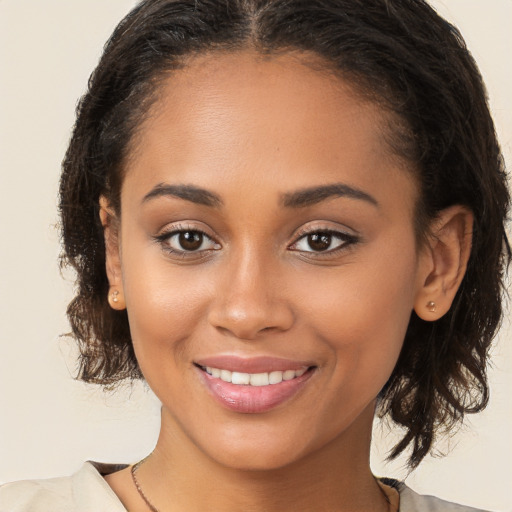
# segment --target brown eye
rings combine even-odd
[[[219,250],[221,247],[206,234],[198,230],[193,230],[181,229],[170,233],[165,233],[156,237],[156,238],[164,250],[171,253],[184,256],[188,254],[192,256],[195,252],[198,254],[213,250]]]
[[[308,235],[307,240],[308,245],[313,251],[318,252],[325,251],[329,249],[331,245],[332,241],[332,235],[325,233],[315,233]]]
[[[299,237],[297,241],[290,246],[289,249],[303,253],[309,253],[313,256],[315,254],[325,253],[325,255],[336,255],[338,251],[346,249],[359,242],[358,236],[340,231],[329,230],[321,231],[319,230],[306,233]]]
[[[203,241],[203,234],[199,232],[195,231],[184,231],[178,234],[178,241],[181,248],[186,251],[195,251],[201,248]]]

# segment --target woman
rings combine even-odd
[[[376,510],[465,510],[433,498],[421,497],[399,482],[373,477],[368,463],[373,415],[388,416],[406,432],[390,456],[409,450],[410,467],[416,467],[432,449],[435,435],[485,406],[488,394],[485,371],[488,349],[501,317],[502,271],[509,252],[503,224],[509,203],[504,170],[480,76],[458,33],[421,1],[181,1],[157,0],[142,2],[115,30],[81,104],[61,179],[61,208],[65,259],[78,273],[78,295],[69,307],[69,317],[82,354],[80,378],[110,386],[124,378],[144,378],[162,402],[162,425],[156,449],[134,466],[105,468],[88,464],[71,479],[11,484],[0,491],[4,510]]]

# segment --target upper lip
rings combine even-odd
[[[243,373],[262,373],[275,371],[298,370],[307,367],[313,366],[310,362],[294,360],[290,360],[281,358],[265,356],[251,357],[243,357],[232,355],[216,355],[195,360],[195,364],[202,367],[209,367]]]

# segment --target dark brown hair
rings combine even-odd
[[[451,310],[437,322],[425,322],[413,313],[401,355],[390,379],[380,394],[379,412],[404,428],[405,436],[390,454],[393,458],[411,445],[410,465],[415,467],[431,449],[436,432],[461,420],[465,413],[481,411],[488,401],[486,366],[489,347],[502,318],[503,271],[510,254],[504,226],[509,203],[504,166],[489,111],[481,76],[459,32],[422,0],[147,0],[140,3],[116,28],[79,104],[76,123],[64,162],[60,188],[60,204],[64,252],[61,263],[70,265],[77,271],[77,295],[67,309],[73,332],[81,351],[79,378],[109,386],[124,378],[142,378],[134,355],[126,313],[112,310],[107,303],[108,284],[105,268],[105,247],[98,212],[99,195],[105,195],[119,213],[123,163],[135,133],[154,100],[160,79],[186,63],[186,57],[202,52],[231,51],[252,48],[264,54],[290,50],[314,53],[352,85],[394,115],[398,122],[390,126],[390,141],[396,151],[418,175],[422,188],[415,221],[419,232],[424,234],[439,211],[453,204],[465,205],[475,214],[473,245],[468,268]]]

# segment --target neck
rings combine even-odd
[[[139,469],[140,480],[150,500],[162,512],[185,510],[190,511],[212,509],[225,512],[244,510],[250,512],[275,512],[328,510],[341,512],[366,510],[387,511],[387,504],[382,492],[371,473],[369,465],[369,453],[373,412],[373,405],[342,434],[323,447],[283,466],[257,470],[237,467],[230,467],[220,464],[198,448],[182,431],[168,412],[163,408],[161,433],[154,452]]]

